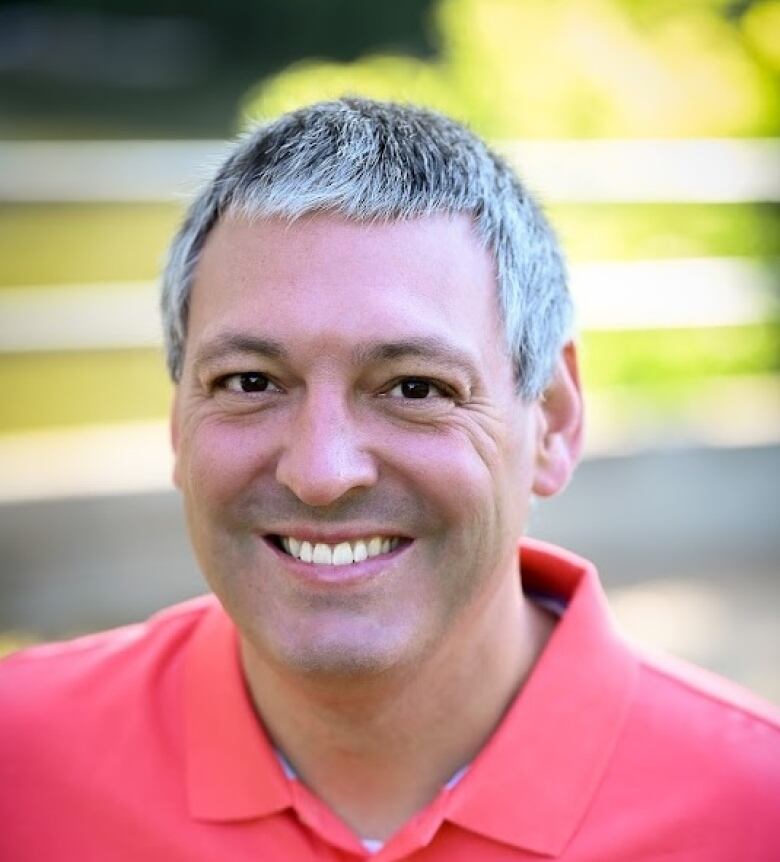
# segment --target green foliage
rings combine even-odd
[[[12,631],[0,631],[0,658],[32,645],[39,641],[39,638],[28,632]]]
[[[350,63],[306,61],[267,79],[249,93],[244,106],[245,117],[269,117],[314,100],[332,98],[349,92],[428,104],[465,119],[485,135],[501,138],[532,137],[768,135],[778,132],[780,120],[777,86],[780,52],[778,37],[767,32],[780,17],[778,0],[754,4],[744,16],[729,15],[729,5],[718,2],[648,4],[614,0],[440,0],[435,19],[441,50],[437,60],[421,61],[398,55],[369,55]]]
[[[780,206],[775,204],[558,204],[547,208],[548,215],[558,231],[570,260],[620,260],[686,257],[759,257],[772,258],[780,256]]]
[[[589,387],[635,386],[642,387],[660,384],[664,387],[715,377],[761,374],[780,371],[780,321],[747,326],[628,331],[602,331],[586,332],[583,336],[582,362],[584,379]]]
[[[5,0],[15,11],[3,19],[6,53],[0,66],[0,137],[21,140],[36,138],[95,139],[225,137],[232,134],[238,100],[255,81],[305,57],[326,57],[346,62],[368,52],[394,50],[418,56],[431,55],[432,47],[425,24],[431,0],[394,0],[385,4],[360,0],[219,0],[35,0],[29,4]]]

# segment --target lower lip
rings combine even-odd
[[[307,563],[287,554],[276,546],[273,542],[264,537],[264,545],[271,550],[290,573],[298,579],[308,583],[330,586],[345,586],[364,582],[386,571],[389,565],[394,564],[412,545],[413,541],[404,540],[394,549],[386,553],[355,563],[343,565],[328,565]]]

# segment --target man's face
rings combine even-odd
[[[208,239],[195,277],[184,368],[174,410],[175,481],[183,493],[192,541],[205,576],[255,654],[283,669],[326,673],[372,672],[415,662],[452,640],[467,639],[506,592],[517,588],[516,550],[535,476],[542,407],[517,396],[498,312],[493,265],[465,218],[427,217],[403,223],[363,225],[333,215],[316,215],[288,224],[278,220],[221,221]]]

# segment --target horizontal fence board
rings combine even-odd
[[[757,323],[778,314],[778,262],[763,263],[741,258],[699,258],[616,262],[582,263],[571,267],[571,287],[578,310],[578,323],[582,329],[591,330],[702,327]],[[0,353],[156,347],[161,343],[157,285],[153,280],[64,286],[3,288],[0,292]]]
[[[780,139],[759,139],[598,140],[502,141],[495,143],[536,192],[547,202],[780,202]],[[0,202],[118,202],[167,201],[185,198],[219,165],[229,146],[226,141],[206,140],[198,141],[40,141],[0,142]]]

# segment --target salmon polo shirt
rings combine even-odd
[[[198,599],[161,612],[144,624],[21,652],[0,663],[0,859],[16,862],[214,862],[289,862],[410,859],[419,862],[508,862],[553,858],[576,862],[674,862],[750,862],[780,859],[780,724],[772,708],[734,686],[696,669],[644,656],[620,637],[612,623],[593,567],[582,559],[540,543],[524,542],[521,557],[524,590],[562,601],[566,608],[534,670],[483,749],[458,781],[452,783],[373,854],[334,814],[282,765],[254,712],[243,681],[234,626],[213,597]]]

